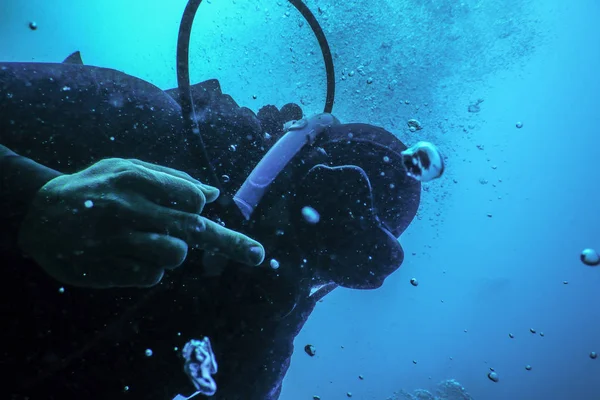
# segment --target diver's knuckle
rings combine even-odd
[[[94,163],[94,164],[90,166],[83,171],[80,172],[83,174],[90,173],[96,175],[96,174],[100,174],[112,171],[113,167],[112,163],[110,158],[106,159],[103,159]]]
[[[100,160],[98,163],[95,164],[103,168],[110,169],[115,169],[122,168],[123,164],[124,164],[124,160],[119,158],[114,157],[111,157]]]
[[[182,216],[181,213],[174,213],[170,218],[166,227],[160,232],[168,236],[172,236],[178,234],[175,232],[186,232],[185,229],[188,225],[187,219]]]
[[[226,242],[227,242],[229,248],[234,251],[240,251],[244,246],[244,237],[240,234],[239,233],[234,231],[228,230],[227,233],[227,238]]]
[[[119,159],[115,157],[110,157],[103,159],[99,161],[99,163],[106,164],[113,164],[117,163],[120,159]]]
[[[144,176],[135,168],[130,168],[132,167],[124,169],[115,171],[112,175],[112,183],[117,187],[124,188],[128,188],[133,184],[141,180]]]
[[[104,167],[110,164],[111,164],[111,162],[112,158],[106,158],[97,162],[92,166],[97,167]]]
[[[138,159],[132,158],[123,158],[125,159],[121,159],[122,163],[123,163],[131,167],[140,168],[144,168],[144,169],[148,168],[147,165],[154,165],[150,163],[146,163]]]
[[[203,234],[206,230],[206,224],[204,218],[197,214],[188,213],[184,213],[181,217],[180,222],[183,226],[181,227],[186,231],[192,232],[194,234]]]
[[[200,213],[206,203],[206,197],[202,191],[190,184],[190,193],[189,200],[191,208],[197,213]]]
[[[167,169],[177,176],[181,177],[180,178],[192,181],[195,181],[195,179],[191,177],[188,173],[183,171],[170,168]]]
[[[118,218],[122,220],[126,217],[131,217],[132,206],[124,197],[120,196],[111,196],[106,198],[102,208],[104,213],[109,216],[113,216]]]

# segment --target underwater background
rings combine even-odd
[[[424,185],[419,215],[400,239],[407,255],[404,264],[379,290],[361,291],[338,288],[320,303],[295,341],[296,349],[283,389],[281,400],[356,398],[369,400],[431,398],[419,388],[445,399],[600,399],[600,360],[590,357],[591,352],[600,352],[600,267],[587,267],[578,259],[583,248],[600,248],[600,23],[600,2],[593,0],[462,0],[384,0],[336,2],[321,0],[306,0],[324,30],[334,55],[337,91],[333,113],[343,122],[365,122],[385,127],[409,144],[425,139],[436,144],[447,158],[445,176]],[[125,0],[0,0],[0,61],[60,62],[73,51],[80,50],[85,64],[119,69],[165,89],[176,87],[175,58],[177,31],[186,0]],[[255,112],[265,104],[299,103],[307,116],[321,111],[325,100],[325,71],[316,38],[297,11],[285,0],[204,0],[194,24],[190,53],[192,83],[217,77],[224,92]],[[424,129],[411,133],[406,121],[417,118]],[[309,357],[303,350],[306,343],[314,346],[317,355]],[[491,367],[498,375],[497,383],[487,378]]]

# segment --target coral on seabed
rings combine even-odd
[[[401,390],[392,396],[387,398],[386,400],[473,400],[473,398],[469,395],[465,389],[460,383],[453,379],[449,379],[439,383],[435,391],[435,395],[429,391],[424,389],[418,389],[411,393]]]

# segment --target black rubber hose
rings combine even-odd
[[[189,72],[189,46],[191,34],[191,30],[197,10],[203,0],[190,0],[187,4],[183,14],[179,29],[178,36],[176,62],[177,81],[179,92],[179,98],[184,118],[188,118],[193,115],[195,111],[191,94],[191,90]],[[194,118],[195,128],[199,126]]]
[[[200,143],[200,161],[209,171],[210,184],[222,190],[221,182],[211,165],[201,134],[195,112],[191,89],[189,73],[189,47],[192,27],[198,8],[203,0],[189,0],[183,14],[179,29],[177,47],[176,65],[179,100],[182,110],[184,122]],[[315,17],[305,4],[300,0],[288,0],[298,10],[308,23],[317,39],[325,62],[327,85],[327,91],[324,112],[331,113],[333,107],[335,95],[335,78],[333,61],[329,45],[323,31]]]
[[[193,117],[195,127],[193,128],[198,129],[197,122],[194,117],[194,106],[190,90],[189,69],[189,47],[192,25],[199,6],[203,0],[190,0],[185,9],[181,22],[179,32],[177,48],[177,77],[181,107],[185,118]],[[327,90],[324,112],[331,113],[334,104],[335,92],[335,81],[334,66],[332,56],[328,42],[322,29],[315,17],[307,6],[300,0],[288,0],[301,14],[308,23],[317,39],[323,55],[326,70]]]
[[[217,188],[223,193],[223,188],[220,180],[211,164],[199,127],[194,107],[189,76],[189,46],[192,27],[197,10],[203,0],[190,0],[186,6],[182,18],[179,29],[177,47],[176,64],[179,101],[182,111],[184,122],[189,130],[194,134],[195,140],[199,141],[199,148],[200,164],[208,174],[207,178],[209,184]]]
[[[334,66],[332,56],[328,42],[322,29],[315,17],[307,6],[300,0],[288,0],[301,14],[309,24],[318,41],[324,59],[326,71],[327,87],[326,104],[325,102],[324,112],[331,113],[334,104],[335,92],[335,81]]]

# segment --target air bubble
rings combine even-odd
[[[407,125],[408,125],[410,131],[413,132],[417,131],[422,129],[422,124],[417,120],[415,119],[411,119],[407,121]]]
[[[496,382],[500,381],[499,380],[499,377],[497,373],[493,371],[492,371],[488,373],[488,377],[491,381]]]
[[[435,145],[431,143],[422,141],[401,152],[403,164],[406,170],[407,175],[417,180],[425,182],[441,177],[445,169],[443,157]]]
[[[580,260],[586,265],[589,266],[596,266],[600,265],[600,256],[595,249],[587,248],[582,251],[582,252],[580,256]]]
[[[306,222],[310,224],[317,224],[320,220],[320,214],[313,208],[309,206],[306,206],[302,208],[302,215]]]
[[[304,350],[306,353],[307,354],[312,357],[315,356],[316,352],[316,347],[311,344],[307,344],[306,346],[305,344]]]

